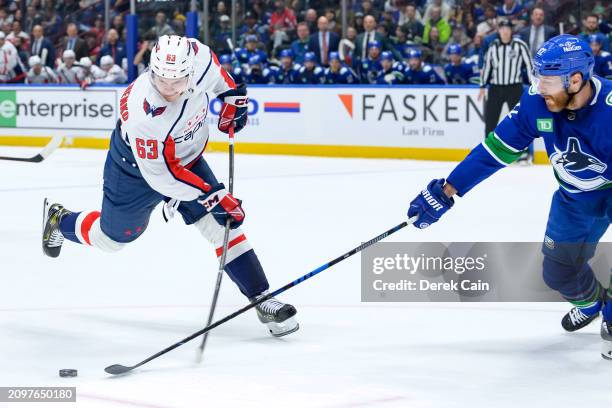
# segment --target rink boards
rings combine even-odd
[[[484,137],[483,103],[477,99],[478,86],[301,86],[277,85],[273,86],[249,86],[249,124],[238,136],[237,151],[243,153],[344,157],[398,158],[459,161]],[[72,86],[7,86],[0,89],[0,145],[41,146],[52,136],[58,134],[65,136],[64,147],[107,148],[109,137],[119,115],[120,99],[125,86],[94,87],[84,91]],[[207,119],[211,134],[208,150],[225,150],[225,137],[216,128],[221,101],[211,100]],[[547,163],[547,158],[540,143],[536,147],[536,162]]]

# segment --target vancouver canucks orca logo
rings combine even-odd
[[[560,151],[555,145],[555,152],[549,157],[557,176],[564,183],[563,187],[572,192],[595,190],[611,182],[601,175],[606,171],[607,165],[597,158],[583,151],[578,139],[574,137],[569,137],[565,151]],[[571,189],[571,186],[575,186],[578,190]],[[565,184],[571,185],[569,189]],[[589,177],[595,173],[595,177]]]
[[[154,117],[160,115],[164,112],[166,108],[165,106],[161,107],[157,107],[150,105],[146,99],[145,97],[143,104],[143,108],[146,115],[151,114],[153,118]]]

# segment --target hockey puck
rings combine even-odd
[[[60,369],[59,372],[59,376],[62,377],[77,377],[78,371],[75,369]]]

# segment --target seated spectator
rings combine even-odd
[[[423,43],[426,44],[430,41],[429,37],[432,27],[437,27],[439,34],[439,39],[440,43],[446,44],[451,34],[451,28],[447,20],[443,19],[441,16],[441,11],[440,7],[435,6],[431,8],[430,19],[426,23],[424,28],[423,39]]]
[[[81,58],[89,55],[89,51],[87,43],[83,39],[79,38],[78,33],[78,29],[75,23],[69,23],[66,28],[66,36],[62,42],[62,48],[65,50],[70,50],[74,51],[76,59],[80,60]]]
[[[221,15],[219,18],[219,22],[214,31],[213,40],[213,48],[216,53],[228,53],[232,51],[228,44],[227,40],[232,38],[232,31],[230,23],[230,18],[226,15]]]
[[[429,1],[423,16],[423,21],[428,22],[432,17],[432,13],[435,7],[440,10],[440,18],[446,20],[447,22],[450,16],[451,8],[448,1],[436,0],[432,0],[434,1]]]
[[[368,84],[375,84],[378,73],[382,68],[380,61],[380,55],[382,51],[382,44],[378,41],[371,41],[368,45],[368,53],[366,58],[360,61],[359,65],[357,67],[357,71],[361,83]]]
[[[95,18],[93,26],[86,34],[90,33],[94,34],[96,42],[98,45],[103,43],[105,36],[105,29],[104,20],[102,16],[99,15]],[[91,49],[91,45],[89,48]]]
[[[43,62],[45,66],[53,68],[55,65],[55,48],[51,42],[43,36],[43,27],[40,25],[35,25],[32,31],[33,41],[32,39],[30,53],[33,56],[38,56]]]
[[[6,41],[6,36],[4,32],[0,32],[0,83],[22,83],[25,79],[26,73],[19,59],[18,52],[14,45],[10,41]]]
[[[484,20],[478,24],[476,29],[477,33],[483,35],[483,37],[495,33],[497,30],[497,13],[494,7],[488,4],[484,11]]]
[[[310,51],[310,47],[309,42],[310,38],[308,25],[303,22],[298,24],[297,29],[297,38],[291,45],[291,49],[294,56],[294,62],[301,64],[304,62],[304,56],[306,52]]]
[[[34,55],[29,58],[28,63],[30,67],[29,71],[27,73],[25,81],[26,84],[55,84],[59,82],[58,78],[54,71],[50,68],[42,63],[41,59],[38,55]]]
[[[100,68],[103,72],[104,76],[100,78],[94,80],[94,83],[117,84],[123,84],[127,82],[127,77],[125,73],[121,67],[115,63],[111,55],[106,55],[101,57],[100,62]]]
[[[297,76],[301,67],[301,65],[295,62],[293,53],[291,49],[285,49],[280,52],[280,70],[279,83],[288,84],[292,84],[297,82]]]
[[[342,63],[338,52],[330,52],[329,57],[329,67],[324,70],[324,84],[350,84],[359,83],[357,76],[353,70],[348,66]]]
[[[329,26],[327,18],[324,16],[319,17],[317,24],[318,31],[310,36],[309,45],[309,50],[315,53],[318,64],[325,67],[329,66],[328,61],[329,52],[337,52],[340,40],[337,34],[328,30]]]
[[[416,7],[415,3],[409,3],[399,10],[398,9],[397,15],[396,22],[398,26],[402,26],[406,24],[414,21],[418,21],[418,22],[422,21],[422,17]],[[421,31],[421,37],[422,35],[422,29]]]
[[[296,82],[300,84],[322,84],[325,80],[323,68],[317,65],[316,61],[316,57],[313,52],[309,51],[304,56],[304,64],[300,68],[297,77]]]
[[[244,72],[242,68],[237,64],[234,67],[232,55],[228,54],[223,54],[219,56],[219,60],[221,65],[226,72],[229,73],[234,80],[236,84],[240,84],[245,83]]]
[[[239,38],[238,41],[239,44],[243,44],[247,35],[253,34],[258,36],[258,37],[263,43],[267,43],[269,39],[269,32],[258,20],[256,15],[252,11],[247,11],[244,18],[243,23],[238,29]]]
[[[274,0],[274,11],[271,16],[270,21],[270,31],[273,44],[272,47],[275,49],[284,43],[289,41],[297,25],[297,20],[295,15],[292,10],[285,6],[285,2],[282,0]]]
[[[57,69],[57,73],[59,78],[59,81],[64,84],[75,84],[80,83],[78,76],[80,69],[75,63],[76,59],[75,56],[75,52],[72,50],[65,50],[62,55],[62,63],[60,63]]]
[[[599,21],[599,17],[595,14],[591,14],[586,17],[583,22],[584,27],[583,32],[579,35],[582,39],[588,42],[589,41],[588,36],[595,34],[600,33]],[[610,51],[610,44],[607,36],[603,36],[602,49],[605,51]]]
[[[405,8],[399,23],[398,24],[406,35],[406,39],[411,42],[420,43],[422,39],[424,31],[424,27],[419,16],[415,4],[408,4]]]
[[[462,58],[462,48],[459,43],[449,44],[448,53],[450,59],[450,63],[446,64],[444,68],[444,71],[447,83],[452,84],[479,84],[479,70],[477,64],[465,62]]]
[[[507,20],[510,20],[513,24],[513,26],[517,26],[522,28],[522,24],[524,23],[523,16],[524,18],[525,9],[520,0],[503,0],[502,4],[497,8],[497,16]]]
[[[445,84],[445,82],[441,75],[437,73],[433,66],[423,62],[421,51],[414,49],[409,52],[408,65],[404,73],[406,79],[406,83],[411,84]]]
[[[603,45],[605,37],[603,33],[597,33],[589,36],[589,42],[595,58],[595,62],[593,70],[595,74],[608,79],[612,79],[612,55],[608,52],[602,50]]]
[[[156,37],[156,39],[164,35],[170,35],[174,34],[174,30],[172,28],[167,22],[167,15],[161,11],[156,14],[155,21],[155,25],[151,28],[149,32]]]
[[[123,43],[119,39],[119,35],[115,29],[110,29],[107,34],[107,41],[101,49],[99,55],[100,59],[101,58],[107,55],[112,57],[116,65],[122,66],[124,58],[127,59],[126,51]]]
[[[13,41],[13,39],[17,37],[21,38],[23,46],[29,49],[29,43],[30,37],[26,32],[22,31],[21,27],[21,23],[18,21],[14,21],[12,25],[12,31],[7,35],[6,39],[9,41]]]
[[[311,8],[306,11],[305,15],[304,22],[307,26],[309,33],[311,32],[315,32],[317,28],[317,11]]]
[[[254,55],[250,57],[248,65],[248,69],[245,76],[245,82],[248,84],[272,84],[276,83],[277,77],[279,73],[279,69],[276,67],[266,67],[265,63],[259,55]]]
[[[340,24],[338,24],[337,19],[336,12],[332,9],[327,9],[325,13],[325,17],[327,18],[328,22],[328,29],[330,32],[334,32],[338,37],[339,39],[342,34],[342,28]]]
[[[430,30],[428,38],[428,42],[422,44],[425,46],[424,51],[427,51],[428,56],[427,60],[436,65],[443,63],[443,59],[442,55],[444,48],[445,44],[440,40],[440,34],[438,28],[434,26]]]
[[[381,68],[378,72],[376,78],[376,84],[391,85],[396,84],[400,84],[404,82],[404,76],[403,71],[405,69],[401,63],[394,61],[393,56],[390,52],[386,51],[381,53]]]
[[[32,32],[35,26],[41,24],[43,20],[42,16],[33,5],[27,5],[26,17],[26,21],[25,32]]]
[[[133,64],[137,66],[137,70],[139,74],[143,72],[149,66],[151,53],[152,49],[155,44],[157,40],[152,33],[148,33],[145,37],[145,40],[140,43],[138,47],[138,51],[134,58]]]

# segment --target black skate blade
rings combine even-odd
[[[104,371],[108,373],[113,375],[117,375],[124,374],[132,370],[135,367],[127,367],[119,364],[115,364],[105,368]]]

